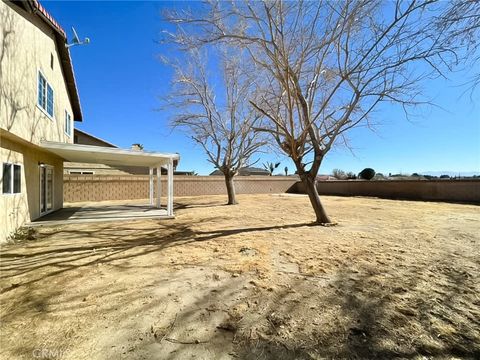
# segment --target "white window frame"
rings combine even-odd
[[[65,111],[65,116],[64,131],[66,135],[70,138],[72,138],[73,133],[72,118],[70,114],[66,109]],[[68,124],[68,129],[70,132],[71,133],[67,132],[67,122]]]
[[[2,188],[2,195],[7,196],[12,196],[22,194],[23,184],[22,186],[22,181],[23,165],[19,163],[11,162],[2,162],[1,170]],[[11,165],[12,168],[10,184],[11,188],[11,192],[7,193],[3,193],[3,171],[4,165]],[[14,192],[14,167],[15,165],[20,167],[20,192]]]
[[[54,121],[55,119],[55,92],[52,85],[48,82],[47,78],[43,72],[39,69],[38,70],[36,86],[37,92],[36,100],[36,104],[37,108],[41,110],[50,120]],[[44,94],[45,98],[45,108],[42,107],[39,103],[38,94],[39,88],[39,84],[40,76],[42,76],[45,80]],[[47,110],[48,106],[48,88],[49,86],[52,90],[53,97],[52,100],[52,111],[53,113],[54,114],[50,115]]]

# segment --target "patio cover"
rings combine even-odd
[[[44,149],[55,154],[69,162],[97,163],[115,166],[141,166],[150,168],[150,204],[153,205],[153,169],[156,168],[157,182],[157,196],[156,207],[160,208],[161,190],[161,168],[167,168],[167,199],[167,212],[169,216],[173,215],[173,161],[180,158],[179,154],[153,152],[149,151],[143,151],[86,145],[75,144],[56,142],[42,141],[40,146]]]

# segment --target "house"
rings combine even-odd
[[[82,174],[87,175],[124,175],[124,172],[113,167],[103,164],[79,163],[66,162],[64,165],[64,174],[80,175]],[[74,144],[79,144],[97,146],[107,147],[118,148],[117,146],[84,131],[74,128]]]
[[[64,174],[81,175],[146,175],[149,173],[149,169],[141,166],[127,166],[123,165],[111,166],[105,164],[83,163],[66,162],[64,165]],[[74,144],[106,147],[117,148],[119,147],[105,140],[79,129],[74,129]],[[174,175],[193,175],[193,172],[181,171],[175,171],[178,164],[178,160],[174,160]],[[138,146],[138,144],[133,144],[131,148],[133,150],[142,150]],[[165,168],[161,174],[166,174]]]
[[[76,144],[89,145],[95,146],[110,147],[117,148],[119,147],[105,140],[88,133],[79,129],[74,128],[74,143]]]
[[[142,166],[149,169],[150,179],[150,204],[153,205],[153,175],[156,168],[158,185],[156,206],[160,207],[161,186],[159,180],[162,168],[168,171],[168,189],[167,214],[173,217],[173,161],[179,159],[178,154],[170,154],[150,152],[136,152],[104,146],[100,147],[74,144],[74,123],[83,121],[79,97],[65,32],[37,0],[22,1],[0,1],[0,164],[1,191],[0,198],[0,242],[8,238],[17,228],[46,214],[63,207],[63,177],[65,161],[117,164]]]
[[[254,167],[243,167],[238,170],[238,176],[270,176],[270,172],[268,170],[260,168]],[[209,174],[211,176],[219,176],[224,174],[218,169]]]
[[[122,175],[131,174],[123,169],[103,164],[81,163],[71,162],[66,162],[64,165],[64,174],[81,175]],[[79,129],[74,129],[74,144],[87,145],[105,147],[117,148],[119,147],[105,140]],[[148,174],[148,169],[140,168],[140,172],[143,174]]]
[[[0,35],[1,53],[0,75],[2,91],[0,95],[0,151],[2,167],[2,193],[0,199],[1,217],[0,241],[22,224],[43,214],[62,207],[63,193],[62,195],[63,162],[60,157],[41,148],[40,143],[42,139],[65,143],[73,143],[73,121],[82,121],[82,113],[71,60],[68,50],[65,46],[65,32],[37,1],[14,2],[2,2],[0,4]]]

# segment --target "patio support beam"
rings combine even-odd
[[[154,199],[153,201],[154,193],[153,176],[153,167],[149,167],[149,197],[150,205],[153,206],[154,204]]]
[[[157,193],[156,206],[157,208],[161,208],[161,169],[161,165],[158,165],[157,168],[156,173],[157,171]]]
[[[169,216],[173,216],[173,159],[169,159],[169,161],[167,167],[167,215]]]

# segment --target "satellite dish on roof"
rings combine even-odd
[[[83,41],[81,41],[74,27],[72,26],[73,37],[71,43],[67,43],[65,47],[69,48],[76,45],[81,45],[88,44],[90,43],[90,39],[87,37],[85,37]]]

